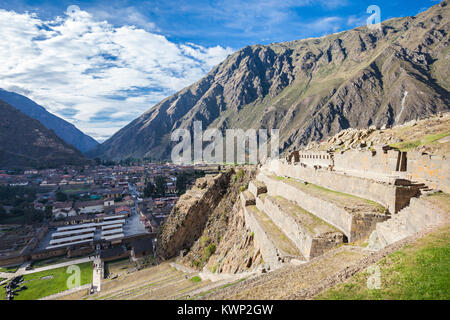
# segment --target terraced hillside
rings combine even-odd
[[[132,273],[120,276],[116,279],[108,279],[102,282],[102,292],[86,297],[89,300],[151,300],[174,299],[195,290],[209,285],[210,281],[202,281],[195,272],[188,274],[171,267],[169,263],[164,263],[157,266]]]

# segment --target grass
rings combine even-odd
[[[72,274],[67,273],[67,267],[66,267],[49,270],[26,275],[22,279],[29,282],[23,284],[28,288],[18,293],[18,295],[14,297],[14,300],[35,300],[54,294],[67,290],[67,280]],[[80,286],[93,282],[92,281],[92,262],[87,262],[79,265],[81,272]],[[43,279],[44,277],[48,277],[52,275],[52,279]]]
[[[10,267],[0,267],[0,272],[9,273],[14,273],[18,270],[19,266],[12,266]]]
[[[430,299],[441,300],[450,300],[450,226],[447,226],[419,240],[414,244],[406,246],[400,250],[389,255],[376,264],[380,269],[381,289],[367,289],[367,281],[370,275],[366,270],[357,274],[347,282],[338,285],[317,296],[316,299],[344,300],[350,299],[365,300],[426,300]]]
[[[202,260],[201,258],[203,264],[207,262],[211,256],[215,253],[216,249],[216,245],[214,244],[210,244],[205,249],[202,256]]]
[[[408,151],[414,149],[418,147],[435,143],[439,140],[450,135],[450,132],[445,132],[441,133],[435,134],[425,136],[423,139],[407,141],[391,144],[390,146],[398,149],[402,151]]]
[[[191,280],[191,281],[195,283],[201,282],[202,281],[200,277],[199,276],[195,276],[189,279]]]

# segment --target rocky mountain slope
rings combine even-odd
[[[38,168],[65,165],[77,165],[86,163],[88,160],[74,147],[66,143],[51,130],[48,129],[38,121],[22,113],[5,102],[0,100],[0,140],[0,168],[8,168],[31,167]]]
[[[180,254],[178,262],[195,269],[218,274],[227,273],[233,274],[255,270],[262,262],[261,253],[255,248],[253,236],[246,226],[238,197],[240,192],[247,188],[249,181],[255,177],[256,168],[250,166],[239,168],[229,168],[215,177],[209,176],[197,180],[195,186],[181,197],[163,225],[158,237],[157,254],[162,259],[170,259]]]
[[[83,133],[72,124],[50,113],[43,107],[37,104],[33,101],[22,95],[4,90],[0,88],[0,99],[1,99],[23,113],[39,121],[47,128],[52,130],[62,139],[67,143],[72,145],[83,153],[97,146],[99,143],[91,137]]]
[[[311,141],[319,141],[344,129],[398,124],[449,109],[450,104],[449,51],[448,44],[449,40],[450,14],[448,0],[443,2],[414,17],[396,18],[383,22],[381,30],[370,30],[365,26],[324,37],[267,45],[248,46],[231,55],[201,80],[162,101],[118,132],[108,140],[93,150],[87,155],[115,159],[130,157],[141,157],[168,158],[173,145],[170,141],[170,133],[176,128],[192,128],[193,121],[201,120],[204,128],[280,128],[280,146],[283,151],[305,145]]]
[[[60,118],[49,112],[43,107],[28,98],[17,93],[11,92],[1,89],[0,90],[0,99],[1,99],[18,110],[35,119],[42,123],[46,128],[54,131],[58,137],[62,139],[67,143],[72,145],[83,153],[97,146],[99,143],[89,136],[83,133],[72,124]]]

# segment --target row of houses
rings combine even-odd
[[[122,214],[131,215],[131,206],[135,203],[131,200],[127,200],[122,202],[116,203],[113,198],[109,198],[105,200],[97,200],[78,202],[58,202],[54,203],[52,212],[55,219],[59,219],[77,216],[77,215],[92,214]]]

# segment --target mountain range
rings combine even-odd
[[[53,131],[48,129],[36,119],[31,118],[2,100],[0,100],[0,139],[0,168],[20,168],[29,167],[34,168],[55,167],[65,165],[82,165],[88,162],[81,152],[73,146],[68,144],[56,135]]]
[[[372,126],[394,125],[448,110],[450,105],[449,50],[449,10],[448,1],[444,1],[415,16],[391,19],[382,23],[380,29],[372,30],[366,26],[322,37],[265,45],[248,46],[234,53],[208,73],[204,78],[158,103],[100,145],[88,152],[88,156],[115,160],[131,157],[144,157],[168,159],[174,143],[170,141],[171,132],[178,128],[192,129],[194,120],[202,121],[203,128],[218,128],[222,130],[230,128],[276,128],[280,129],[280,151],[288,151],[305,145],[312,141],[319,141],[347,128],[365,128]]]
[[[43,107],[26,97],[17,93],[11,92],[1,89],[0,90],[0,99],[27,115],[39,121],[47,128],[52,130],[62,139],[67,143],[73,146],[84,153],[98,145],[98,142],[91,137],[83,133],[72,124],[60,118],[49,112]]]

